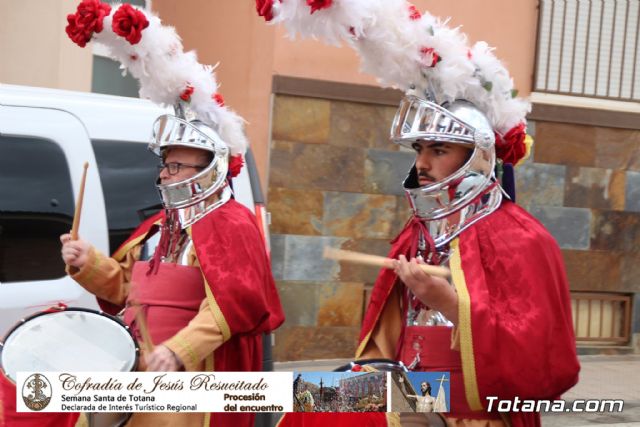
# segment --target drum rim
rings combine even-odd
[[[19,320],[4,336],[0,342],[0,371],[4,376],[6,378],[14,384],[16,383],[7,373],[4,367],[3,360],[4,346],[8,338],[19,328],[29,321],[41,316],[65,312],[69,311],[86,312],[103,316],[115,322],[124,328],[134,344],[135,353],[132,371],[134,371],[138,368],[140,353],[140,348],[137,341],[133,335],[129,327],[119,318],[101,310],[97,310],[84,307],[68,307],[60,308],[54,305],[54,310],[48,309],[44,311],[40,311]]]
[[[353,360],[345,364],[340,366],[333,371],[336,372],[348,372],[351,370],[339,370],[342,368],[347,367],[351,368],[355,365],[363,366],[368,365],[379,363],[380,364],[387,364],[398,367],[407,373],[408,369],[402,361],[396,361],[392,359],[384,358],[370,358],[368,359],[361,359]],[[380,372],[385,372],[384,370]]]

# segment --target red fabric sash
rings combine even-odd
[[[284,416],[278,424],[278,427],[376,427],[384,427],[388,425],[387,421],[386,414],[382,412],[372,412],[370,413],[289,413]]]
[[[159,344],[170,338],[189,323],[192,318],[196,315],[205,296],[203,279],[199,268],[166,263],[158,263],[158,273],[147,275],[149,267],[149,262],[138,261],[134,265],[132,275],[132,287],[127,300],[127,305],[124,315],[124,322],[131,327],[131,331],[136,339],[140,340],[140,334],[136,320],[136,311],[142,309],[145,315],[150,335],[154,344]],[[141,307],[131,307],[137,303]]]
[[[450,348],[452,328],[444,326],[406,326],[401,354],[401,361],[408,366],[414,361],[416,354],[420,353],[420,361],[414,369],[415,371],[450,372],[450,405],[447,417],[477,419],[500,419],[499,414],[492,414],[482,411],[472,411],[468,406],[465,395],[460,353]]]

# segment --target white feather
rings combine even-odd
[[[195,113],[197,118],[216,130],[224,142],[229,146],[231,155],[244,154],[249,145],[244,131],[244,120],[226,106],[221,106],[211,97],[219,91],[213,67],[200,64],[194,51],[184,52],[181,40],[173,27],[163,25],[159,17],[147,11],[138,9],[145,14],[150,25],[142,31],[142,37],[139,43],[132,45],[122,37],[113,32],[112,27],[113,15],[121,4],[113,4],[111,14],[103,20],[104,28],[102,32],[94,35],[94,41],[105,45],[108,49],[111,57],[121,63],[125,70],[140,82],[140,96],[162,105],[174,105],[188,85],[194,89],[189,102],[189,108]]]
[[[495,130],[502,133],[523,122],[530,107],[528,100],[512,97],[513,82],[507,70],[483,41],[470,48],[463,33],[425,12],[419,20],[412,20],[408,3],[404,0],[334,0],[328,8],[316,11],[312,14],[306,0],[284,0],[274,2],[274,23],[283,23],[291,37],[316,38],[330,44],[339,44],[343,41],[352,46],[360,56],[362,71],[375,75],[383,86],[392,86],[404,90],[415,88],[432,93],[438,103],[460,99],[466,99],[473,103],[487,115]],[[432,67],[433,56],[422,48],[431,49],[441,59]]]

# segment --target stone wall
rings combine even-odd
[[[640,292],[640,130],[633,130],[544,122],[534,124],[535,142],[533,160],[517,170],[518,202],[540,219],[556,238],[563,251],[572,290],[593,291]]]
[[[354,355],[368,291],[377,275],[378,269],[323,259],[322,252],[325,246],[383,255],[387,253],[390,241],[400,230],[410,215],[402,191],[401,183],[414,158],[412,152],[402,151],[387,138],[396,107],[277,95],[274,104],[268,190],[268,208],[271,213],[272,264],[287,320],[275,335],[274,360],[281,361],[327,358],[350,358]]]
[[[387,253],[390,241],[400,230],[410,215],[401,184],[414,159],[414,154],[388,142],[389,130],[396,108],[390,106],[281,95],[274,98],[268,191],[268,208],[272,215],[271,236],[273,269],[287,319],[285,323],[275,334],[274,360],[281,361],[353,357],[368,294],[379,269],[322,259],[322,250],[326,246],[382,255]],[[531,123],[530,132],[535,136],[535,148],[530,159],[516,170],[518,202],[544,223],[558,241],[562,249],[572,290],[640,293],[640,131],[543,122]],[[640,333],[640,316],[635,316],[634,331]]]
[[[532,159],[516,171],[518,202],[540,220],[551,231],[562,249],[571,291],[591,291],[633,294],[631,326],[632,339],[630,351],[640,353],[640,306],[637,299],[640,294],[640,130],[621,129],[540,121],[530,124],[530,131],[536,137]],[[580,352],[615,352],[615,349],[594,348]]]

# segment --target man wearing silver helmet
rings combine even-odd
[[[361,60],[361,69],[376,76],[383,85],[396,87],[405,92],[391,129],[391,141],[416,151],[416,161],[403,185],[414,214],[393,242],[389,257],[395,259],[393,268],[381,271],[375,283],[363,323],[356,358],[362,359],[383,357],[403,362],[410,370],[451,372],[450,411],[442,421],[449,425],[512,426],[540,425],[540,413],[523,411],[504,414],[488,410],[490,399],[555,399],[577,382],[579,366],[577,361],[568,287],[561,254],[556,242],[538,221],[515,204],[510,178],[513,168],[526,157],[531,143],[525,132],[529,102],[518,97],[508,72],[483,41],[469,47],[465,34],[403,0],[316,1],[294,0],[283,2],[256,0],[257,12],[267,20],[283,24],[291,35],[317,39],[333,44],[343,42],[356,50]],[[418,267],[420,263],[449,266],[451,280],[429,276]],[[321,425],[322,418],[285,417],[280,426]]]
[[[179,39],[173,28],[162,26],[157,16],[125,4],[112,14],[109,5],[100,3],[114,25],[88,37],[108,46],[113,56],[140,81],[142,95],[158,103],[174,105],[175,114],[158,117],[153,127],[153,138],[149,148],[161,161],[157,186],[165,210],[146,220],[110,258],[82,240],[72,240],[69,234],[61,236],[63,258],[73,279],[95,295],[104,310],[112,313],[123,310],[124,321],[137,339],[143,343],[150,339],[155,347],[141,358],[141,368],[151,371],[258,371],[262,369],[262,335],[280,326],[284,318],[261,233],[255,217],[248,209],[234,200],[229,180],[239,172],[247,144],[242,119],[226,107],[219,93],[212,68],[198,64],[194,53],[184,53]],[[254,414],[151,413],[135,413],[126,426],[253,426]],[[140,24],[140,37],[123,39],[115,22],[121,8],[126,8],[124,16],[136,16],[135,25]],[[74,17],[70,14],[68,32],[72,36]],[[100,1],[84,0],[81,7]],[[73,41],[84,40],[81,31]],[[106,19],[102,14],[96,20]]]

